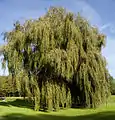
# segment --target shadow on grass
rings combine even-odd
[[[34,109],[34,108],[32,104],[32,103],[27,100],[19,99],[17,99],[13,101],[9,101],[3,102],[1,100],[0,105],[3,106],[12,106],[24,108]]]
[[[49,114],[45,115],[41,114],[40,116],[40,114],[35,116],[28,116],[21,114],[11,114],[4,116],[1,117],[0,120],[115,120],[115,112],[111,112],[113,111],[109,112],[102,112],[94,114],[81,116],[59,116],[47,115]]]

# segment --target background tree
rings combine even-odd
[[[16,80],[18,90],[21,90],[21,86],[24,84],[27,94],[28,98],[33,100],[35,104],[35,110],[43,109],[44,110],[57,110],[60,108],[69,107],[78,105],[85,107],[96,107],[102,103],[104,103],[110,94],[110,83],[108,77],[108,73],[106,69],[106,59],[102,56],[101,51],[102,47],[105,46],[105,37],[103,34],[99,33],[98,29],[90,25],[84,18],[79,15],[74,15],[73,13],[67,12],[64,8],[59,8],[51,7],[46,14],[38,19],[34,20],[27,20],[22,26],[18,21],[14,25],[14,29],[11,31],[5,34],[5,38],[8,44],[4,48],[4,57],[8,64],[9,71],[12,75],[12,79]]]
[[[114,95],[115,95],[115,79],[109,74],[110,86],[111,94]]]
[[[15,96],[19,96],[19,93],[16,87],[16,83],[15,86],[15,88],[12,82],[12,77],[10,76],[0,76],[0,94],[2,94],[7,97]]]

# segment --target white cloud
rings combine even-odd
[[[112,21],[108,23],[102,25],[103,22],[101,16],[99,14],[87,1],[83,0],[76,0],[75,2],[76,8],[77,6],[78,12],[79,10],[81,14],[93,25],[97,26],[99,29],[99,30],[103,32],[103,31],[107,31],[107,33],[114,34],[115,32],[115,22]]]
[[[81,8],[80,13],[81,11],[81,13],[85,18],[91,22],[91,24],[93,24],[97,26],[99,26],[100,25],[102,20],[101,17],[95,9],[89,4],[88,3],[87,1],[80,1],[80,0],[76,2],[76,6]]]
[[[114,38],[108,37],[107,36],[107,41],[106,46],[102,51],[102,53],[105,57],[107,61],[108,64],[107,67],[108,68],[111,75],[115,78],[115,52],[114,45],[115,47],[115,42]]]
[[[106,31],[105,30],[111,33],[112,34],[114,34],[115,32],[115,23],[114,22],[110,22],[110,23],[105,24],[100,27],[101,32],[102,31]]]
[[[103,25],[100,27],[101,32],[102,31],[106,29],[111,26],[111,23],[108,23]]]
[[[1,55],[0,58],[0,76],[4,75],[8,76],[6,75],[9,75],[7,66],[6,64],[6,69],[3,70],[2,67],[2,62],[1,62],[3,58],[3,55]]]

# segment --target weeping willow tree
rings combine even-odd
[[[34,20],[27,20],[24,24],[20,24],[20,22],[15,22],[13,30],[5,34],[5,39],[7,43],[4,48],[4,57],[8,64],[9,71],[12,75],[12,78],[16,81],[17,87],[19,91],[23,90],[23,92],[27,93],[27,97],[33,101],[36,111],[41,109],[46,110],[57,110],[61,108],[66,108],[78,105],[85,107],[93,108],[105,102],[110,93],[109,86],[108,73],[106,67],[106,61],[101,54],[102,47],[105,46],[105,37],[103,34],[99,33],[98,29],[90,25],[87,20],[79,15],[75,15],[69,12],[62,8],[51,7],[46,14],[38,19]]]

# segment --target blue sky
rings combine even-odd
[[[24,21],[25,19],[36,18],[37,18],[45,13],[47,8],[48,9],[51,6],[62,6],[75,13],[79,12],[85,17],[89,20],[92,25],[98,26],[99,30],[104,33],[105,33],[107,37],[106,42],[106,47],[105,47],[102,52],[105,57],[106,57],[108,64],[107,68],[108,66],[109,71],[114,78],[115,76],[115,63],[114,65],[115,58],[115,54],[114,56],[115,50],[114,48],[115,44],[115,0],[0,0],[0,33],[11,30],[14,22],[17,20]],[[0,65],[0,75],[3,75],[3,71],[1,68],[1,63]],[[3,44],[2,37],[0,37],[0,44]],[[6,75],[8,74],[8,70],[7,69],[5,73]],[[1,55],[0,60],[2,57]]]

